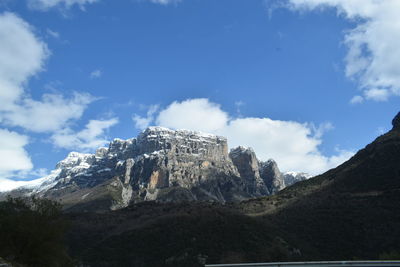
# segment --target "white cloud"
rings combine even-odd
[[[69,98],[66,98],[61,95],[53,94],[47,94],[43,95],[41,101],[37,101],[30,98],[26,98],[22,100],[17,104],[13,105],[12,108],[2,114],[3,118],[3,124],[14,126],[18,126],[31,131],[38,132],[47,132],[56,131],[64,127],[69,122],[73,120],[79,119],[82,115],[88,104],[92,102],[94,98],[88,94],[78,93],[74,93],[73,97]]]
[[[317,126],[316,126],[312,123],[308,126],[312,129],[314,137],[319,138],[320,138],[327,132],[334,129],[334,127],[332,123],[328,122],[325,122],[321,124]]]
[[[47,34],[52,37],[56,39],[57,39],[61,36],[60,35],[59,33],[48,28],[47,27],[46,32]]]
[[[376,101],[387,101],[389,97],[390,93],[389,90],[385,89],[381,89],[374,88],[370,89],[369,89],[364,92],[367,99],[372,99]]]
[[[85,10],[85,6],[91,4],[98,2],[100,1],[98,0],[28,0],[28,6],[32,9],[44,11],[46,11],[52,8],[55,8],[60,7],[66,9],[68,9],[74,6],[78,6],[81,10]],[[156,4],[167,5],[171,4],[175,4],[181,2],[181,0],[144,0]],[[140,1],[144,1],[142,0],[137,0]]]
[[[228,114],[221,109],[220,105],[208,101],[208,99],[203,98],[201,99],[191,99],[180,102],[175,101],[166,108],[160,112],[156,120],[157,124],[173,128],[186,128],[192,130],[204,131],[212,133],[223,129],[228,122]]]
[[[55,145],[62,148],[73,149],[81,151],[89,151],[100,147],[107,143],[108,141],[105,136],[105,132],[111,127],[118,123],[118,119],[116,118],[105,120],[90,120],[84,129],[78,132],[75,132],[69,128],[66,128],[55,133],[51,138]]]
[[[283,171],[298,171],[307,172],[311,174],[317,174],[336,166],[350,157],[354,153],[347,151],[338,151],[337,155],[329,157],[322,154],[319,149],[319,146],[322,142],[322,136],[323,132],[333,128],[332,124],[326,123],[319,127],[315,127],[311,124],[288,121],[273,120],[269,118],[236,118],[230,119],[227,113],[217,104],[210,102],[206,99],[190,99],[180,102],[174,102],[166,108],[160,112],[156,120],[157,125],[178,129],[187,129],[213,133],[226,136],[230,147],[235,147],[241,145],[252,147],[260,159],[265,160],[272,158],[276,160]]]
[[[181,0],[149,0],[150,2],[158,4],[166,5],[176,3],[181,2]]]
[[[66,128],[73,122],[81,117],[88,104],[95,98],[86,93],[75,93],[70,97],[66,97],[60,94],[43,94],[40,100],[35,100],[28,92],[27,87],[29,79],[43,70],[45,62],[50,54],[46,44],[41,39],[35,35],[35,29],[18,16],[10,12],[0,13],[0,125],[4,127],[19,127],[27,131],[54,133]],[[24,147],[29,141],[28,137],[2,128],[0,132],[0,144],[0,178],[9,177],[14,174],[35,176],[35,170],[31,170],[33,166],[28,154]]]
[[[306,172],[312,174],[318,174],[336,166],[348,158],[352,153],[347,151],[340,151],[337,155],[330,157],[324,156],[319,150],[319,146],[322,142],[321,136],[318,136],[309,125],[291,121],[272,120],[268,118],[239,118],[231,121],[221,133],[228,137],[228,141],[231,147],[235,147],[239,145],[243,145],[252,147],[260,159],[265,160],[272,158],[277,161],[280,167],[284,171],[295,171]]]
[[[24,148],[28,143],[28,137],[5,129],[0,129],[0,176],[10,176],[13,172],[18,171],[22,171],[31,169],[33,165],[29,156],[27,152]]]
[[[49,51],[46,44],[35,36],[33,32],[34,30],[30,25],[14,14],[8,12],[0,14],[0,89],[0,100],[1,104],[0,109],[5,110],[15,101],[19,99],[23,92],[23,87],[26,83],[28,79],[43,69],[44,63],[49,54]]]
[[[151,105],[148,109],[146,116],[147,117],[143,117],[137,114],[134,114],[132,118],[135,124],[135,127],[139,129],[144,129],[148,127],[154,120],[154,114],[158,111],[159,107],[159,105]]]
[[[85,5],[90,4],[92,4],[99,1],[97,0],[28,0],[28,6],[33,9],[44,11],[45,11],[52,8],[57,7],[67,8],[68,9],[75,5],[82,9],[83,10],[85,9]]]
[[[374,0],[288,0],[289,7],[296,10],[309,10],[322,9],[330,7],[336,8],[340,14],[358,24],[355,28],[346,32],[344,42],[348,47],[348,52],[345,59],[346,63],[346,75],[351,78],[357,79],[366,99],[381,101],[385,101],[391,96],[400,94],[400,1],[396,0],[384,0],[380,1]],[[360,103],[362,98],[358,97],[350,101],[353,103]]]
[[[350,101],[351,104],[358,104],[363,102],[364,100],[364,98],[362,96],[358,95],[354,96]]]
[[[31,180],[15,180],[8,178],[0,178],[0,192],[6,192],[23,186],[26,187],[37,186],[39,185],[45,180],[48,173],[46,169],[37,169],[39,170],[29,171],[23,171],[15,173],[16,174],[12,176],[19,178],[17,179],[24,179],[24,176],[29,175],[29,176],[42,177],[37,179]]]
[[[236,108],[236,112],[238,116],[242,116],[241,109],[244,105],[245,107],[245,102],[241,101],[237,101],[234,103]]]
[[[93,79],[100,78],[102,75],[102,71],[98,69],[93,71],[90,73],[90,78]]]
[[[5,192],[10,191],[17,188],[31,184],[33,183],[30,181],[17,181],[10,179],[4,178],[0,178],[0,192]]]
[[[43,69],[44,62],[49,54],[46,44],[40,40],[33,34],[33,30],[31,26],[17,16],[8,12],[0,13],[0,107],[0,123],[4,122],[4,112],[10,113],[15,107],[15,102],[19,100],[24,92],[24,86],[29,78]],[[24,147],[28,142],[28,137],[5,129],[0,129],[0,176],[7,176],[16,171],[27,170],[31,169],[33,165],[29,156]]]

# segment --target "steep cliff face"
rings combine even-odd
[[[251,193],[254,194],[266,195],[273,194],[297,182],[310,178],[310,176],[305,173],[300,173],[292,172],[282,173],[275,161],[271,159],[265,162],[258,160],[253,150],[253,149],[240,146],[231,150],[229,155],[231,158],[233,163],[239,171],[241,177],[247,181]]]
[[[260,175],[260,165],[258,160],[254,152],[251,148],[245,148],[241,146],[231,150],[229,155],[233,163],[239,171],[241,177],[246,181],[248,186],[247,190],[253,194],[264,195],[268,195],[270,192],[266,186],[263,180]]]
[[[160,127],[150,127],[144,131],[136,138],[126,140],[116,139],[110,143],[109,148],[99,148],[95,154],[86,154],[71,152],[66,159],[58,163],[55,170],[38,186],[30,188],[22,188],[12,193],[33,194],[59,200],[68,208],[84,210],[102,210],[123,208],[130,204],[149,200],[166,201],[215,201],[223,203],[229,201],[240,201],[245,199],[267,195],[284,187],[283,182],[275,180],[283,178],[276,165],[276,172],[266,174],[266,166],[258,161],[253,150],[240,147],[234,149],[228,154],[227,140],[223,137],[196,132],[181,130],[175,131]]]
[[[284,176],[280,171],[277,164],[274,160],[271,159],[266,162],[261,162],[260,165],[260,175],[262,178],[265,184],[272,194],[286,187]]]

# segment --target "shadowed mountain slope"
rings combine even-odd
[[[275,196],[245,202],[240,205],[242,211],[246,213],[261,216],[284,231],[286,238],[302,249],[303,255],[310,259],[345,259],[360,258],[365,259],[378,258],[380,254],[392,251],[400,252],[400,137],[399,114],[393,121],[393,129],[380,137],[360,151],[348,161],[340,166],[314,178],[296,184],[285,189]]]
[[[205,262],[209,263],[250,262],[295,260],[335,260],[393,258],[400,257],[400,121],[399,115],[393,121],[393,130],[379,137],[342,165],[321,175],[291,186],[274,195],[225,205],[213,203],[157,203],[151,202],[139,204],[118,211],[101,214],[70,214],[73,224],[69,237],[71,252],[83,262],[92,266],[200,266]],[[249,168],[241,171],[251,172],[254,168]]]

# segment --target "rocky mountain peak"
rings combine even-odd
[[[230,151],[229,155],[233,163],[239,171],[241,177],[249,181],[249,186],[248,190],[252,192],[256,192],[257,194],[264,195],[269,193],[265,186],[264,181],[260,178],[259,162],[253,149],[244,147],[240,146],[235,148]]]
[[[56,165],[56,169],[69,168],[81,165],[84,166],[88,166],[94,162],[96,157],[92,154],[87,154],[76,152],[70,152],[67,157]]]
[[[57,164],[56,169],[37,186],[18,191],[58,200],[69,208],[80,210],[96,210],[119,209],[130,204],[149,200],[166,201],[215,201],[219,202],[236,201],[267,195],[283,188],[285,184],[276,162],[270,161],[263,163],[259,162],[253,149],[240,146],[228,152],[227,138],[199,132],[184,130],[173,130],[161,127],[149,127],[135,138],[125,140],[121,139],[115,139],[106,147],[101,147],[93,154],[87,154],[72,152],[63,160]]]
[[[102,148],[98,148],[95,153],[95,157],[100,158],[102,158],[106,156],[109,150],[109,149],[105,147],[100,147]]]
[[[248,169],[252,171],[258,171],[258,161],[255,153],[253,149],[252,148],[248,148],[241,146],[238,147],[230,150],[229,155],[231,159],[238,168],[239,172],[244,171],[246,171],[243,169]]]
[[[272,166],[275,168],[276,166],[276,169],[278,165],[277,164],[275,160],[274,159],[270,159],[266,161],[265,164],[265,165]]]
[[[238,156],[242,154],[254,154],[254,150],[250,147],[240,146],[237,147],[230,150],[230,155],[233,156]]]
[[[173,130],[162,127],[149,127],[140,134],[137,139],[138,154],[149,154],[159,150],[168,153],[200,155],[210,157],[216,159],[223,158],[227,158],[228,154],[228,150],[227,139],[224,137],[204,133],[195,131],[183,130]]]
[[[392,121],[393,129],[396,130],[400,130],[400,111],[394,118]]]
[[[276,192],[286,187],[283,175],[279,169],[277,163],[272,159],[267,160],[269,161],[264,162],[260,162],[260,174],[265,184],[270,191],[272,193]]]

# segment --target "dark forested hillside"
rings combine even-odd
[[[90,266],[196,266],[205,263],[249,262],[291,260],[335,260],[393,258],[398,257],[400,250],[400,128],[395,119],[393,130],[381,136],[342,165],[324,174],[287,188],[276,195],[250,200],[238,204],[192,203],[160,203],[152,202],[135,205],[119,211],[101,214],[87,213],[70,215],[74,227],[68,236],[71,254]]]

